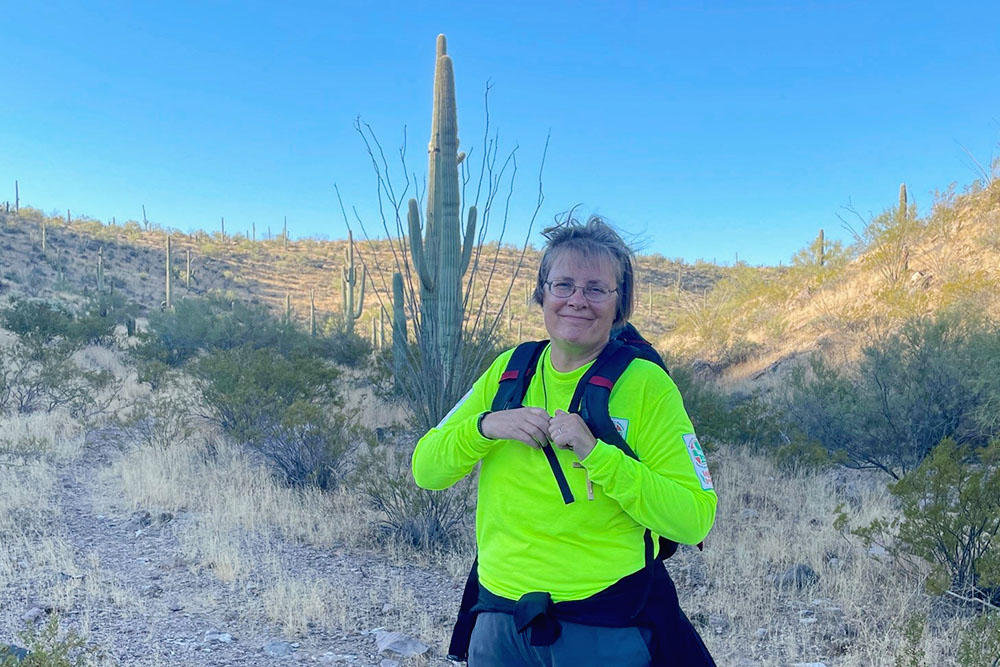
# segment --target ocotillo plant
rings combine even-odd
[[[355,289],[359,283],[354,257],[353,233],[349,229],[348,236],[348,243],[345,253],[347,265],[343,268],[341,285],[342,289],[343,318],[345,330],[353,333],[354,321],[360,318],[363,310],[367,273],[366,269],[362,269],[360,280],[360,292],[355,300]]]
[[[429,163],[427,205],[422,237],[417,199],[409,199],[408,218],[411,249],[414,265],[420,280],[421,292],[421,335],[424,339],[425,354],[435,350],[440,360],[446,385],[452,374],[461,342],[463,316],[462,279],[468,267],[474,241],[477,215],[475,206],[469,208],[463,248],[461,236],[458,139],[453,64],[446,51],[446,37],[439,34],[437,44],[431,137],[429,145]]]
[[[165,295],[165,300],[166,308],[168,309],[172,307],[172,252],[171,237],[168,235],[166,239],[166,272]]]

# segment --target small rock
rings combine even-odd
[[[41,620],[45,616],[45,611],[41,608],[36,606],[31,608],[21,616],[21,620],[27,623],[35,623]]]
[[[713,629],[718,634],[722,634],[730,628],[730,624],[727,618],[722,615],[713,614],[709,616],[708,623],[709,627]]]
[[[152,598],[156,598],[162,595],[163,591],[162,587],[157,584],[152,584],[143,587],[140,592],[142,597]]]
[[[211,630],[206,632],[203,641],[207,643],[229,643],[233,641],[233,636],[229,633]]]
[[[840,559],[835,557],[831,557],[827,563],[829,568],[835,570],[839,570],[841,565]]]
[[[742,521],[746,521],[755,519],[759,517],[759,512],[751,508],[743,508],[739,513],[738,518]]]
[[[400,667],[400,662],[396,660],[390,659],[383,659],[380,664],[380,667]]]
[[[281,657],[291,655],[296,650],[289,642],[276,640],[274,641],[269,641],[263,645],[263,651],[268,655],[274,657]]]
[[[168,608],[170,611],[177,612],[183,610],[184,608],[183,604],[178,600],[174,600],[168,604]]]
[[[774,583],[775,587],[780,590],[791,589],[802,589],[809,586],[815,585],[819,581],[819,577],[812,568],[804,564],[797,564],[785,570],[782,574],[775,578]]]
[[[755,633],[758,640],[764,640],[768,638],[770,634],[769,630],[766,628],[758,628]]]
[[[171,512],[164,512],[159,515],[159,519],[160,523],[167,523],[173,520],[174,516]]]
[[[879,545],[872,545],[867,551],[868,555],[872,558],[878,560],[884,560],[887,555],[887,552],[885,548]]]
[[[376,630],[371,633],[375,636],[376,644],[379,652],[391,651],[405,657],[410,657],[422,654],[429,650],[428,646],[417,640],[401,633],[389,632],[382,630]]]

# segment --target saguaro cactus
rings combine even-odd
[[[316,312],[315,305],[314,290],[310,290],[309,294],[310,300],[310,336],[315,338],[316,332]]]
[[[166,272],[165,295],[165,305],[168,309],[172,307],[172,252],[171,237],[168,235],[166,239]]]
[[[817,263],[820,267],[824,266],[825,262],[825,241],[824,230],[820,228],[818,237],[817,258]]]
[[[103,292],[104,288],[104,277],[103,254],[103,246],[98,249],[97,270],[97,288],[98,292]]]
[[[186,248],[186,260],[185,283],[185,289],[190,290],[192,276],[191,261],[191,250]]]
[[[41,249],[44,254],[46,252],[47,240],[47,225],[44,219],[41,224]]]
[[[354,321],[360,318],[363,311],[363,307],[367,274],[364,268],[360,279],[360,290],[355,300],[355,289],[358,284],[358,277],[354,257],[353,235],[349,229],[348,236],[348,243],[345,253],[347,265],[343,268],[342,279],[342,298],[344,327],[349,332],[353,332]]]
[[[906,185],[902,183],[899,190],[899,202],[898,217],[900,221],[906,220],[907,210],[908,203]]]
[[[392,301],[393,309],[392,334],[394,376],[397,380],[402,377],[405,368],[407,349],[407,331],[406,316],[404,304],[404,288],[402,276],[399,272],[393,274],[393,297]]]
[[[461,339],[463,315],[462,279],[468,267],[474,240],[477,214],[474,206],[469,208],[464,241],[461,237],[458,136],[453,64],[446,52],[446,37],[439,34],[437,44],[431,137],[428,149],[429,163],[427,208],[422,237],[418,205],[415,199],[409,200],[408,219],[412,257],[420,280],[421,294],[422,336],[429,337],[430,348],[438,351],[447,382],[453,368]]]

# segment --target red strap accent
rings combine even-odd
[[[501,382],[509,379],[515,379],[519,376],[519,371],[515,369],[516,370],[508,370],[504,372],[501,376],[500,380]]]
[[[610,380],[606,378],[599,376],[595,376],[590,377],[589,383],[604,387],[610,390],[612,389],[614,383]]]

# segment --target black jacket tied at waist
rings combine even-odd
[[[680,608],[675,588],[661,561],[649,562],[643,569],[623,578],[611,586],[585,599],[553,602],[548,592],[534,592],[526,594],[516,601],[495,595],[479,584],[476,566],[471,572],[449,651],[449,658],[453,660],[467,660],[469,643],[477,614],[483,612],[496,612],[512,614],[518,632],[528,632],[529,645],[546,646],[555,642],[561,634],[560,621],[604,627],[646,627],[653,631],[653,644],[651,650],[653,666],[714,667],[714,662],[698,634]]]

